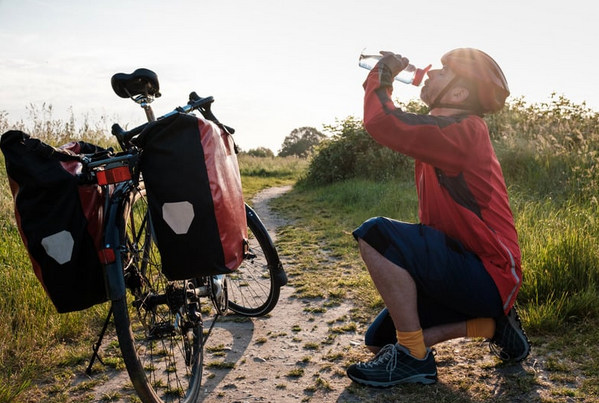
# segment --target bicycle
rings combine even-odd
[[[112,133],[117,139],[122,152],[95,155],[84,158],[84,172],[100,185],[106,198],[105,209],[104,248],[101,253],[111,308],[94,350],[88,372],[97,356],[100,345],[112,314],[120,347],[129,376],[139,397],[145,402],[181,401],[194,402],[199,400],[202,377],[203,348],[218,317],[228,310],[244,316],[262,316],[271,311],[278,302],[280,287],[286,284],[287,278],[272,240],[257,214],[249,205],[245,205],[248,230],[249,246],[240,267],[230,274],[169,281],[161,271],[160,256],[153,237],[143,178],[138,165],[140,150],[132,140],[146,128],[147,123],[125,132],[117,123],[112,128]],[[163,119],[175,114],[199,111],[205,119],[213,121],[223,130],[233,132],[232,128],[222,125],[211,111],[213,97],[203,98],[192,92],[186,105],[156,119],[150,104],[160,94],[156,73],[146,69],[138,69],[130,74],[114,74],[111,85],[118,96],[132,99],[144,109],[148,122]],[[210,299],[217,313],[209,329],[205,332],[202,316],[202,299]]]

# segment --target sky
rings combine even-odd
[[[357,66],[361,49],[390,50],[408,57],[414,65],[439,67],[442,54],[457,47],[476,47],[490,54],[501,66],[509,82],[512,98],[523,97],[528,103],[549,102],[552,92],[599,111],[599,54],[596,42],[599,37],[599,6],[590,0],[450,0],[418,1],[396,0],[218,0],[135,1],[131,0],[0,0],[0,108],[12,123],[31,119],[30,106],[52,105],[52,119],[75,117],[76,122],[117,122],[130,128],[145,122],[145,114],[133,101],[116,97],[109,83],[112,75],[119,72],[129,73],[142,66],[158,73],[162,96],[152,104],[157,117],[187,102],[188,92],[195,91],[201,96],[214,96],[214,114],[224,123],[236,129],[235,140],[244,150],[265,146],[276,153],[293,129],[308,126],[323,131],[350,116],[362,118],[363,82],[368,71]],[[399,83],[394,86],[394,97],[402,102],[418,98],[420,89]]]

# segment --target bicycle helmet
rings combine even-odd
[[[505,103],[505,100],[510,93],[507,81],[499,65],[486,53],[477,49],[469,48],[459,48],[450,51],[443,55],[441,59],[442,64],[449,67],[457,76],[466,79],[474,84],[477,92],[476,94],[480,108],[481,113],[493,113],[501,110]],[[436,99],[439,101],[440,97]]]

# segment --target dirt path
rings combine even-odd
[[[203,402],[260,402],[341,401],[345,402],[360,401],[346,392],[346,388],[351,383],[337,362],[349,346],[361,345],[361,338],[354,332],[334,332],[338,328],[349,322],[349,305],[322,308],[321,304],[295,299],[293,286],[283,286],[278,304],[270,314],[263,318],[242,318],[236,315],[221,317],[216,323],[207,344],[204,356]],[[67,401],[100,401],[123,402],[137,401],[132,388],[126,370],[101,367],[101,372],[88,377],[80,373],[66,386]],[[270,200],[287,192],[291,187],[268,188],[252,199],[252,205],[273,238],[276,242],[276,229],[287,223],[272,213],[269,207]],[[116,337],[112,335],[104,340],[103,346],[114,344]],[[283,267],[289,267],[294,262],[282,259]],[[212,321],[208,318],[205,323],[205,328],[209,327]],[[35,398],[27,401],[40,401]]]
[[[279,303],[267,318],[257,318],[242,323],[224,320],[218,321],[206,348],[223,343],[227,354],[223,357],[212,357],[209,351],[205,356],[205,376],[204,389],[206,402],[277,402],[300,401],[310,397],[316,401],[351,401],[351,396],[345,396],[345,388],[351,383],[334,362],[350,345],[360,345],[360,340],[355,333],[337,333],[332,343],[323,348],[322,342],[330,337],[332,327],[341,326],[348,320],[348,306],[328,307],[325,312],[314,314],[322,308],[309,301],[303,301],[293,297],[294,289],[290,286],[285,286],[281,290]],[[253,200],[253,207],[273,237],[278,227],[286,223],[273,215],[268,205],[269,201],[287,191],[289,187],[267,189]],[[233,369],[216,369],[209,364],[214,361],[236,363]],[[283,265],[287,266],[294,263],[283,260]]]

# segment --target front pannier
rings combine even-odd
[[[78,175],[82,169],[79,154],[87,154],[102,150],[97,146],[83,142],[74,142],[59,148],[52,147],[20,131],[8,131],[2,135],[0,146],[5,157],[6,168],[15,204],[15,216],[22,240],[26,246],[35,273],[59,313],[81,310],[107,300],[103,271],[97,252],[101,242],[103,213],[102,195],[97,185],[81,184]]]
[[[161,256],[163,273],[171,280],[177,280],[210,275],[230,273],[239,267],[247,248],[247,224],[239,170],[234,144],[230,134],[211,121],[185,114],[178,114],[148,125],[135,141],[142,149],[140,165],[148,200],[151,220],[157,245]]]

